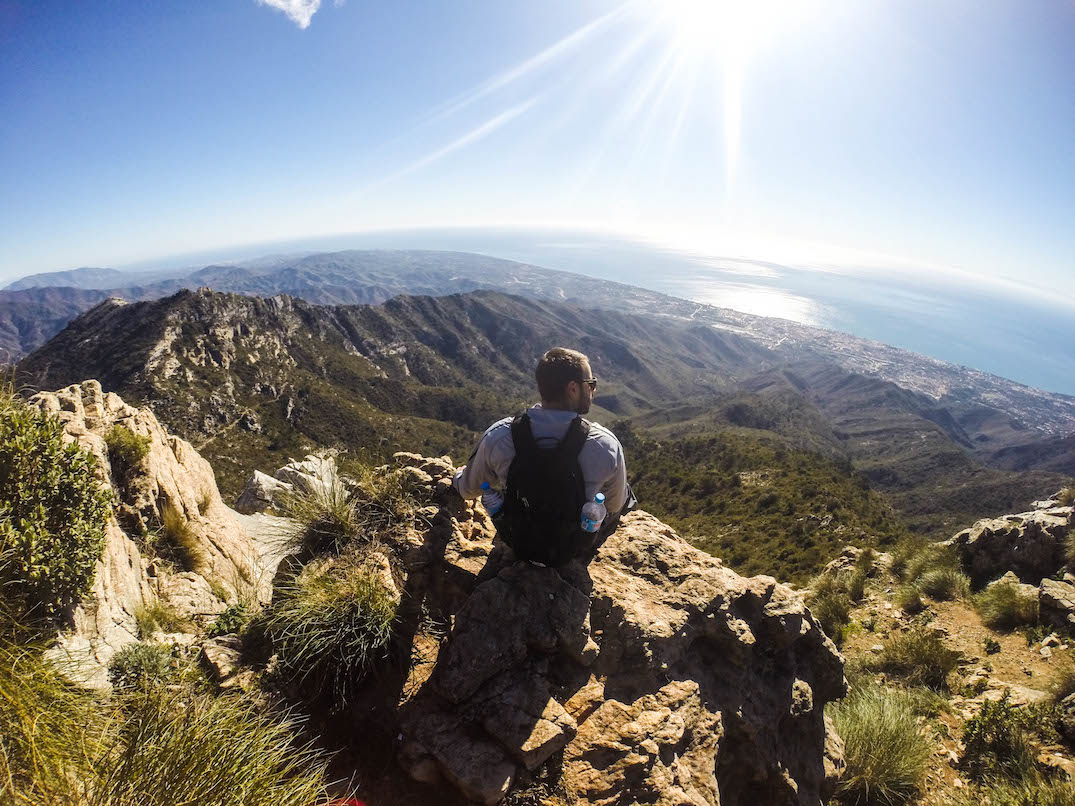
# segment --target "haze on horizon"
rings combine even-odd
[[[1067,286],[1075,253],[1075,92],[1075,4],[1066,0],[930,3],[923,0],[756,0],[552,0],[539,4],[424,2],[402,12],[390,4],[309,0],[71,4],[50,0],[10,0],[0,7],[0,117],[0,279],[85,265],[118,266],[164,255],[383,228],[555,226],[615,232],[705,253],[812,265],[887,266],[895,270],[954,270],[1040,290]]]

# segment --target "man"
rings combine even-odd
[[[535,442],[538,452],[550,457],[567,437],[582,444],[577,449],[577,465],[574,456],[566,457],[565,473],[576,467],[582,476],[583,502],[592,501],[598,493],[604,493],[607,516],[596,536],[579,531],[573,540],[587,542],[577,548],[579,555],[594,550],[615,529],[620,517],[636,505],[627,482],[625,462],[622,447],[611,431],[597,424],[582,420],[581,416],[589,412],[597,386],[588,358],[580,352],[558,347],[547,351],[539,361],[535,373],[541,403],[533,406],[517,418],[507,417],[495,423],[485,432],[467,465],[457,471],[452,483],[463,498],[475,498],[481,495],[483,482],[506,494],[505,511],[509,517],[515,500],[509,480],[510,475],[517,487],[524,469],[516,459],[521,439],[524,451]],[[513,542],[508,530],[498,525],[502,537],[520,553],[518,542]],[[567,513],[577,526],[581,519],[581,506],[579,512]]]

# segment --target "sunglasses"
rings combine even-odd
[[[591,391],[596,391],[598,378],[594,377],[595,378],[583,379],[580,381],[590,386]]]

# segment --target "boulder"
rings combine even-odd
[[[117,504],[106,528],[106,543],[90,593],[74,611],[51,653],[62,660],[71,677],[89,686],[107,688],[107,662],[116,651],[137,638],[135,612],[159,596],[187,613],[216,613],[225,606],[212,589],[233,592],[241,586],[267,601],[278,556],[267,555],[263,546],[243,524],[241,517],[222,502],[211,467],[188,442],[166,432],[150,409],[130,407],[114,393],[105,393],[98,381],[90,380],[53,392],[42,392],[29,402],[62,422],[66,438],[96,456],[100,481],[117,492]],[[142,532],[159,529],[166,509],[178,513],[198,557],[198,568],[176,575],[169,575],[162,565],[143,555]],[[149,439],[148,453],[140,465],[119,476],[111,465],[105,435],[117,424]]]
[[[303,460],[291,460],[274,474],[277,480],[291,486],[295,491],[315,495],[327,495],[342,482],[339,476],[334,455],[328,453],[307,455]]]
[[[242,642],[239,636],[232,634],[206,640],[202,645],[201,658],[213,679],[218,683],[223,683],[236,674],[240,668],[242,660]]]
[[[558,570],[514,561],[509,548],[492,538],[484,512],[464,502],[450,514],[442,508],[423,537],[414,536],[403,561],[412,571],[407,592],[453,609],[454,626],[429,675],[397,712],[401,738],[398,760],[418,781],[448,781],[474,802],[493,803],[554,761],[563,787],[578,804],[820,804],[829,798],[842,768],[842,744],[824,717],[825,705],[846,692],[842,658],[795,592],[768,577],[743,578],[680,538],[672,529],[644,511],[629,514],[588,565],[578,561]],[[425,466],[437,485],[452,468]],[[397,463],[420,468],[420,457],[399,456]]]
[[[1068,583],[1046,578],[1042,579],[1038,590],[1039,598],[1039,620],[1043,625],[1069,629],[1075,628],[1075,586]]]
[[[284,497],[294,491],[294,486],[277,478],[255,470],[247,482],[242,492],[236,500],[234,508],[242,514],[251,515],[282,504]]]
[[[1070,508],[1053,508],[997,518],[980,520],[971,527],[960,532],[943,544],[955,547],[964,569],[975,583],[982,583],[1011,571],[1024,583],[1036,585],[1045,577],[1053,576],[1064,564],[1065,539],[1070,529]]]

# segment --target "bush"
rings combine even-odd
[[[991,585],[974,597],[973,602],[984,624],[992,629],[1001,630],[1012,630],[1020,626],[1036,624],[1038,619],[1038,604],[1035,597],[1022,593],[1020,587],[1014,583],[1003,582]]]
[[[947,690],[947,677],[957,666],[960,653],[947,649],[942,638],[933,632],[919,627],[894,637],[886,643],[879,655],[864,659],[864,667],[872,671],[878,671],[898,677],[911,686],[924,686],[936,690]]]
[[[134,470],[141,467],[149,452],[151,441],[149,436],[138,435],[128,428],[116,423],[107,433],[104,438],[108,451],[110,463],[112,464],[114,474],[124,479]]]
[[[1075,785],[1067,781],[1048,781],[1036,775],[1027,780],[1014,782],[1004,781],[993,781],[985,790],[988,806],[1073,806],[1075,802]],[[972,800],[968,798],[965,806],[979,806],[983,801],[979,798]]]
[[[216,697],[180,692],[173,694],[151,691],[137,696],[128,708],[129,717],[120,730],[121,744],[117,752],[109,756],[97,777],[98,802],[110,806],[170,806],[174,804],[227,804],[231,806],[307,806],[325,801],[326,759],[309,745],[296,745],[291,724],[272,720],[258,712],[251,702],[229,696]]]
[[[163,681],[173,673],[172,653],[168,648],[160,645],[135,642],[118,651],[111,659],[108,665],[109,680],[115,688],[122,690],[141,688]]]
[[[217,637],[223,635],[241,632],[252,619],[253,613],[250,607],[241,603],[228,606],[210,625],[207,632],[210,637]]]
[[[950,546],[943,546],[937,543],[930,543],[926,542],[909,560],[903,573],[903,581],[910,583],[915,583],[919,581],[928,573],[935,573],[943,569],[960,571],[960,565],[956,551]]]
[[[333,696],[337,705],[345,704],[365,675],[384,654],[391,637],[397,603],[377,574],[360,560],[352,558],[335,562],[319,569],[308,568],[279,591],[276,600],[263,616],[261,626],[279,657],[281,675],[311,694],[324,692]]]
[[[897,544],[892,553],[892,559],[889,571],[898,578],[903,579],[907,569],[913,559],[931,544],[923,538],[919,537],[909,537],[903,539]]]
[[[162,510],[161,524],[163,537],[174,554],[177,562],[187,571],[198,571],[204,567],[206,562],[205,553],[189,521],[180,509],[170,504],[166,504]]]
[[[838,785],[836,801],[857,806],[892,805],[910,802],[921,791],[931,751],[930,743],[920,728],[909,696],[901,691],[868,684],[855,689],[845,700],[830,707],[829,713],[837,733],[844,741],[846,770]]]
[[[288,497],[284,504],[285,513],[297,522],[299,543],[315,552],[330,551],[338,554],[343,547],[355,540],[371,542],[391,537],[400,528],[413,522],[419,505],[409,487],[407,474],[401,469],[375,469],[353,461],[347,467],[352,487],[349,491],[340,475],[328,474],[309,490],[299,490]]]
[[[1058,496],[1060,506],[1070,506],[1075,505],[1075,485],[1064,488]]]
[[[850,619],[851,601],[843,584],[831,576],[825,575],[816,580],[807,602],[812,614],[822,629],[837,645],[841,645],[844,635],[844,630]]]
[[[1057,704],[1075,692],[1075,664],[1066,656],[1057,666],[1054,672],[1054,676],[1049,688],[1049,692],[1053,702]]]
[[[134,616],[140,638],[148,638],[155,632],[159,630],[166,633],[189,632],[193,626],[190,621],[182,616],[172,607],[159,601],[155,601],[149,604],[136,608]]]
[[[996,702],[984,701],[981,710],[964,724],[963,735],[964,748],[960,760],[960,765],[973,780],[984,781],[999,779],[1017,781],[1033,779],[1037,772],[1035,764],[1036,753],[1027,736],[1023,723],[1023,716],[1010,704],[1007,691],[1003,698]]]
[[[967,596],[970,592],[970,584],[968,578],[956,568],[948,567],[943,567],[924,572],[918,580],[918,585],[921,591],[936,601],[946,601]]]
[[[983,647],[986,655],[999,654],[1002,648],[1000,642],[991,637],[986,637],[983,642]]]
[[[0,396],[0,582],[5,598],[26,616],[52,618],[85,595],[91,588],[96,565],[105,543],[104,528],[110,513],[111,493],[96,479],[96,459],[73,443],[64,444],[62,424],[5,393]]]
[[[902,611],[913,615],[922,611],[925,607],[921,597],[920,592],[917,586],[912,584],[906,584],[899,587],[895,592],[893,598],[894,605]]]

